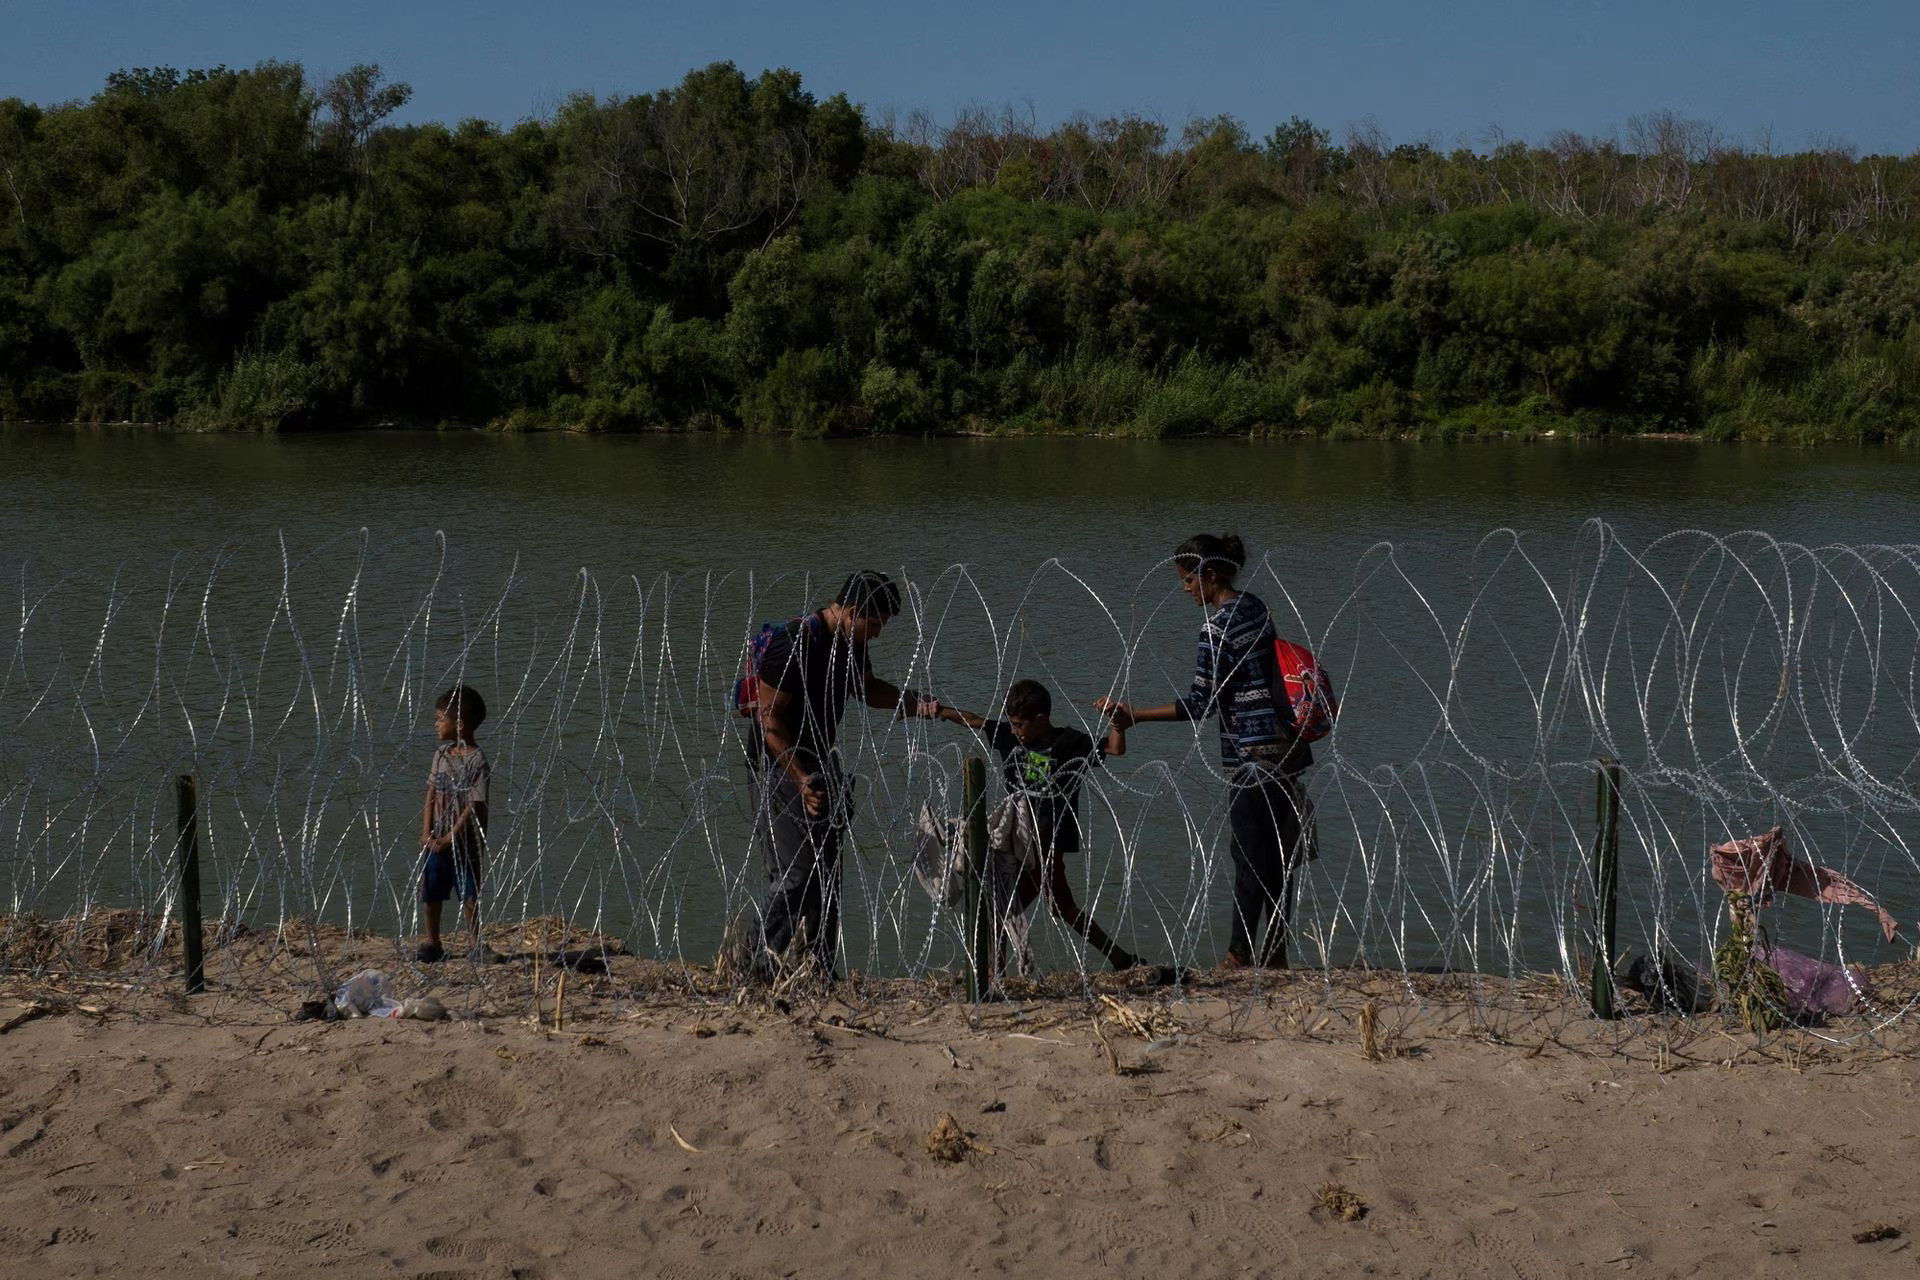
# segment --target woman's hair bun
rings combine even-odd
[[[1243,541],[1237,534],[1229,533],[1218,536],[1200,532],[1183,541],[1174,553],[1174,561],[1190,573],[1210,572],[1220,581],[1231,583],[1236,573],[1246,563],[1246,553]]]

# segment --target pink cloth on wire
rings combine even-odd
[[[1842,905],[1860,905],[1873,911],[1878,917],[1886,941],[1894,939],[1898,924],[1871,894],[1833,870],[1813,864],[1791,854],[1782,827],[1777,826],[1764,834],[1714,845],[1711,849],[1711,876],[1724,891],[1752,894],[1755,907],[1768,905],[1776,891]]]

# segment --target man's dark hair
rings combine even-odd
[[[890,618],[898,615],[901,608],[901,597],[899,589],[885,573],[871,570],[861,570],[849,576],[835,598],[835,603],[852,609],[857,616],[868,618]]]
[[[478,691],[464,684],[458,684],[441,695],[437,700],[435,706],[436,711],[452,713],[456,722],[470,732],[483,722],[487,713],[485,703]]]
[[[1035,716],[1051,714],[1051,697],[1049,691],[1037,681],[1023,678],[1012,685],[1007,694],[1005,712],[1008,717],[1030,718]]]

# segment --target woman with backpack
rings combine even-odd
[[[1229,781],[1228,813],[1234,874],[1233,911],[1223,968],[1285,967],[1293,880],[1300,844],[1302,803],[1295,776],[1312,763],[1311,748],[1298,731],[1276,652],[1276,633],[1266,604],[1234,583],[1246,560],[1245,546],[1236,534],[1201,534],[1185,539],[1174,552],[1173,562],[1182,590],[1208,613],[1200,629],[1194,680],[1189,690],[1168,704],[1143,709],[1104,698],[1097,704],[1122,729],[1139,722],[1200,720],[1212,715],[1218,718],[1222,759]]]

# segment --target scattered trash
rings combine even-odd
[[[928,1153],[936,1159],[946,1162],[960,1162],[970,1150],[989,1155],[995,1154],[994,1149],[978,1143],[965,1131],[961,1128],[951,1113],[945,1113],[927,1136],[925,1146]]]
[[[1863,973],[1773,945],[1757,924],[1756,913],[1781,892],[1835,904],[1861,906],[1875,913],[1887,942],[1895,938],[1898,924],[1870,892],[1828,867],[1816,865],[1790,851],[1783,827],[1776,826],[1764,834],[1710,846],[1710,871],[1715,882],[1726,892],[1733,925],[1728,939],[1715,954],[1715,975],[1727,988],[1731,1004],[1749,1029],[1768,1030],[1781,1026],[1790,1017],[1800,1019],[1847,1012],[1867,992]]]
[[[947,1162],[958,1162],[964,1157],[969,1145],[969,1139],[950,1113],[946,1113],[929,1133],[925,1144],[927,1152],[935,1158]]]
[[[312,999],[301,1003],[294,1015],[294,1021],[301,1022],[315,1020],[333,1021],[342,1016],[332,999]]]
[[[1761,960],[1778,974],[1786,991],[1789,1009],[1799,1018],[1844,1014],[1853,1008],[1857,1000],[1869,996],[1871,992],[1863,970],[1821,960],[1763,940],[1757,950]]]
[[[377,969],[367,969],[355,974],[334,993],[333,1002],[340,1015],[350,1017],[381,1016],[384,1010],[397,1007],[397,1003],[386,999],[384,973]]]
[[[1335,1214],[1343,1221],[1350,1222],[1364,1218],[1369,1208],[1359,1196],[1337,1183],[1329,1181],[1323,1184],[1316,1196],[1317,1204]]]
[[[1852,1239],[1857,1243],[1865,1244],[1900,1238],[1903,1234],[1900,1228],[1889,1224],[1875,1224],[1852,1234]]]
[[[967,872],[963,818],[937,818],[930,805],[923,803],[916,827],[913,863],[913,870],[922,887],[936,902],[948,907],[958,907],[964,902]]]
[[[303,1001],[293,1019],[297,1021],[320,1020],[331,1021],[343,1018],[375,1017],[384,1018],[408,1018],[431,1021],[444,1020],[448,1015],[443,1003],[434,996],[417,996],[400,1002],[390,998],[386,992],[384,974],[375,968],[358,972],[339,988],[330,1000]]]
[[[1038,829],[1025,796],[1016,792],[997,805],[987,817],[987,862],[978,887],[1000,918],[995,932],[1005,939],[1008,960],[1002,975],[1029,976],[1036,970],[1031,944],[1031,916],[1019,903],[1017,886],[1039,866],[1040,852],[1035,835]],[[933,901],[951,909],[961,907],[975,872],[969,861],[964,817],[938,817],[929,805],[923,803],[916,827],[912,871]]]
[[[691,1144],[678,1133],[677,1129],[671,1123],[668,1130],[678,1146],[686,1152],[694,1154],[701,1154],[701,1149]]]
[[[1653,956],[1629,954],[1615,970],[1615,981],[1620,988],[1635,991],[1643,997],[1652,1011],[1694,1014],[1709,1012],[1713,1006],[1714,998],[1710,982],[1702,982],[1700,971],[1685,959],[1669,951],[1656,960]]]
[[[1776,826],[1764,834],[1713,845],[1710,849],[1710,869],[1713,879],[1727,894],[1750,894],[1754,909],[1769,906],[1776,891],[1840,905],[1858,905],[1873,912],[1880,923],[1884,938],[1891,943],[1897,931],[1897,922],[1869,892],[1831,868],[1815,865],[1791,852],[1783,828]]]
[[[430,996],[419,996],[400,1002],[396,1007],[382,1016],[434,1021],[445,1019],[448,1015],[440,999]]]

